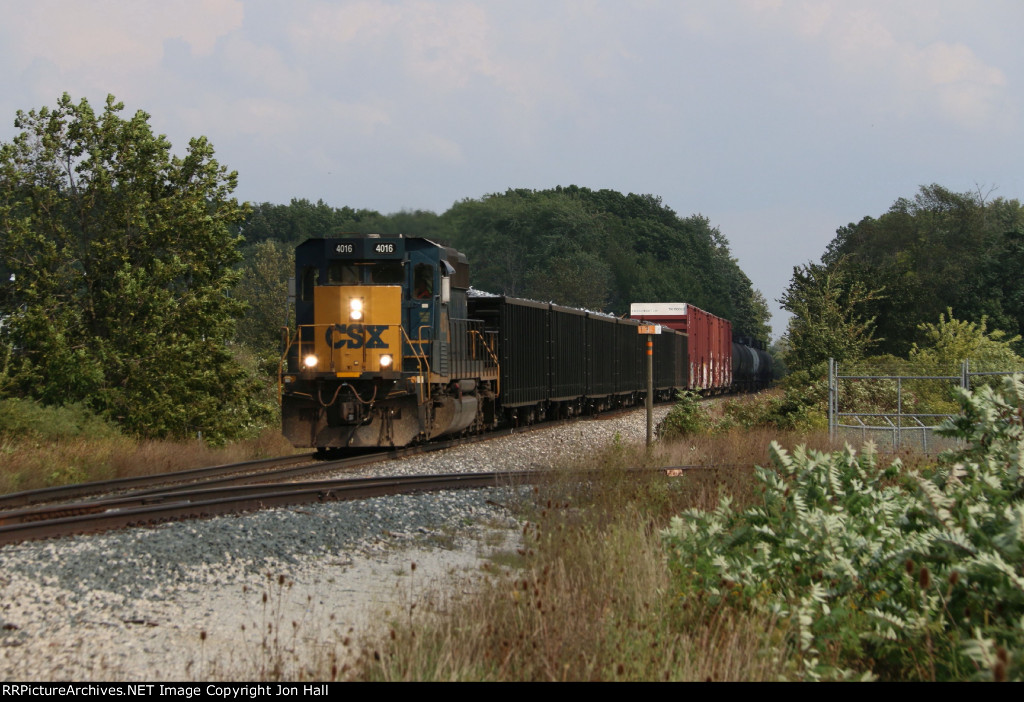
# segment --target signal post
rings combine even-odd
[[[653,324],[640,324],[638,327],[638,334],[646,336],[646,374],[647,378],[646,413],[647,426],[646,443],[649,448],[653,444],[653,397],[654,391],[653,384],[653,335],[661,333],[661,326]]]

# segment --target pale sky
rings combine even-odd
[[[126,116],[143,108],[181,154],[191,136],[207,135],[222,163],[239,172],[239,199],[285,203],[294,197],[391,213],[403,209],[447,210],[454,202],[516,187],[539,189],[568,184],[657,195],[681,216],[701,213],[727,237],[741,266],[774,307],[774,336],[783,333],[786,320],[775,305],[796,265],[818,259],[839,226],[885,212],[894,200],[934,181],[957,191],[997,188],[991,196],[1024,199],[1024,48],[1024,3],[1019,0],[664,0],[398,0],[388,1],[264,0],[0,0],[0,142],[12,139],[15,110],[52,106],[64,91],[101,107],[108,92],[126,103]]]

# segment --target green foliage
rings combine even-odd
[[[762,503],[739,513],[726,497],[713,513],[691,510],[674,519],[663,535],[680,590],[709,592],[714,602],[773,613],[791,621],[807,678],[831,678],[874,673],[889,679],[967,679],[975,676],[1024,680],[1024,582],[1018,568],[1024,560],[1024,483],[1021,472],[1024,461],[1024,383],[1019,377],[1006,381],[1001,394],[985,387],[976,393],[958,392],[963,415],[947,424],[945,434],[964,440],[967,448],[944,456],[932,475],[903,470],[899,462],[880,470],[870,446],[859,455],[851,449],[826,455],[798,448],[792,455],[772,444],[773,468],[756,469],[763,493]]]
[[[733,321],[734,331],[765,340],[769,336],[767,304],[732,257],[726,239],[703,216],[680,217],[656,197],[569,186],[540,191],[517,189],[457,203],[442,217],[451,227],[449,243],[466,252],[473,267],[474,286],[492,292],[553,300],[560,303],[627,313],[630,302],[686,301]]]
[[[978,323],[954,319],[952,309],[947,309],[946,314],[939,314],[939,324],[927,323],[918,326],[924,337],[923,346],[914,344],[910,353],[910,361],[924,368],[947,369],[947,372],[958,372],[960,364],[963,360],[978,362],[982,367],[1008,371],[1018,371],[1024,369],[1024,360],[1014,352],[1014,345],[1021,340],[1020,335],[1008,339],[1005,332],[997,329],[989,332],[985,315]]]
[[[956,193],[935,184],[921,188],[913,200],[898,199],[882,217],[864,217],[860,222],[840,228],[821,259],[828,271],[843,271],[847,288],[856,282],[868,288],[885,287],[885,296],[870,301],[862,312],[865,318],[875,318],[880,352],[906,357],[918,337],[919,325],[932,322],[951,308],[970,322],[978,323],[986,315],[991,325],[1012,335],[1024,330],[1024,279],[1019,275],[1024,263],[1024,208],[1019,201],[1000,198],[988,200],[983,192]]]
[[[706,407],[702,402],[700,395],[691,391],[680,391],[677,397],[677,402],[657,427],[657,434],[660,438],[670,440],[679,438],[692,434],[699,434],[708,432],[713,426],[712,419]]]
[[[787,382],[782,388],[727,400],[722,405],[722,417],[715,427],[716,431],[725,431],[737,426],[744,429],[769,428],[778,430],[807,432],[824,429],[828,426],[825,411],[827,390],[826,383],[819,380],[810,382],[801,377],[802,382]]]
[[[904,413],[951,414],[959,411],[951,390],[958,385],[963,361],[969,359],[971,371],[1024,371],[1024,361],[1013,351],[1017,338],[1008,339],[1000,330],[988,331],[985,317],[978,323],[956,320],[948,309],[946,314],[940,315],[938,324],[926,323],[917,327],[922,333],[922,344],[914,344],[907,359],[888,355],[868,357],[856,362],[843,364],[840,368],[841,375],[890,376],[903,376],[901,384],[892,379],[844,380],[840,382],[839,407],[840,412],[895,413],[899,402]],[[972,385],[999,384],[996,378],[972,378]],[[914,379],[915,376],[943,376],[954,380]],[[884,419],[866,417],[864,422],[885,425]]]
[[[824,380],[811,380],[805,372],[792,377],[794,381],[785,383],[783,387],[750,395],[727,399],[721,405],[721,415],[716,417],[708,409],[708,405],[697,393],[689,391],[680,392],[676,403],[657,427],[656,433],[659,438],[671,441],[695,434],[717,434],[727,432],[735,428],[749,429],[764,428],[785,431],[809,432],[827,428],[827,421],[825,411],[827,388]]]
[[[794,267],[793,279],[780,300],[782,307],[793,314],[787,332],[788,344],[783,358],[790,371],[809,370],[831,358],[841,361],[857,360],[864,356],[875,344],[875,318],[866,314],[867,305],[880,297],[881,289],[875,289],[861,281],[851,279],[839,268],[832,269],[816,264]]]
[[[16,439],[28,438],[43,441],[53,441],[66,438],[79,437],[95,439],[112,438],[120,434],[117,426],[101,417],[82,404],[73,404],[61,407],[45,406],[34,400],[13,398],[0,400],[0,434]]]
[[[237,341],[259,353],[274,356],[275,362],[280,354],[282,327],[291,326],[294,313],[288,298],[288,279],[294,275],[294,251],[272,239],[266,239],[249,247],[241,272],[241,278],[234,290],[234,298],[247,306],[244,315],[237,320],[235,336]]]
[[[332,207],[321,200],[313,203],[306,199],[293,198],[287,206],[266,202],[254,205],[239,228],[249,246],[272,239],[288,250],[309,238],[337,236],[344,233],[360,233],[405,234],[437,239],[444,238],[447,230],[444,221],[435,213],[421,210],[396,212],[390,215],[384,215],[374,210]]]
[[[76,104],[66,93],[55,108],[19,113],[14,125],[23,131],[0,149],[0,316],[7,316],[2,335],[11,352],[5,391],[56,405],[83,402],[137,434],[160,437],[202,434],[216,441],[253,428],[267,416],[266,408],[250,400],[253,379],[241,370],[227,347],[240,306],[227,295],[238,277],[230,267],[239,260],[238,239],[230,230],[244,216],[244,210],[231,195],[238,177],[213,159],[213,149],[204,137],[192,139],[184,156],[173,156],[167,138],[152,134],[147,113],[121,118],[122,105],[109,96],[102,112],[97,114],[85,99]]]

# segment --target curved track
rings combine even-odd
[[[313,481],[294,483],[277,483],[243,486],[185,489],[146,495],[135,495],[40,508],[16,510],[0,513],[0,545],[34,539],[58,537],[133,526],[151,525],[167,521],[201,518],[290,505],[357,499],[424,491],[485,487],[535,482],[548,472],[544,471],[529,471],[518,473],[469,473]]]
[[[25,540],[56,537],[178,520],[213,516],[287,505],[363,498],[419,491],[478,487],[538,481],[545,472],[534,471],[456,474],[381,478],[310,480],[296,482],[296,478],[351,469],[386,460],[406,457],[460,445],[557,426],[566,422],[589,420],[577,418],[533,425],[400,449],[366,452],[332,460],[319,460],[311,453],[202,468],[185,471],[57,487],[0,496],[0,546]],[[658,469],[671,476],[698,466],[678,466]],[[619,415],[618,411],[589,418],[590,422]]]

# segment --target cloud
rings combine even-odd
[[[198,55],[209,54],[220,37],[242,25],[243,7],[240,0],[178,0],[172,3],[125,2],[121,0],[95,0],[88,2],[67,2],[59,0],[36,0],[30,3],[19,3],[19,12],[5,12],[7,41],[17,45],[16,55],[22,68],[39,59],[49,61],[61,70],[74,70],[85,64],[129,67],[136,72],[157,66],[162,58],[164,40],[181,39]]]
[[[341,5],[323,3],[313,6],[309,13],[295,18],[289,30],[292,43],[300,53],[331,53],[349,56],[368,53],[390,65],[397,63],[409,78],[428,82],[431,89],[448,92],[464,87],[475,76],[494,75],[495,69],[489,51],[490,29],[483,6],[468,2],[435,2],[417,1],[394,5],[360,1]]]
[[[259,45],[239,35],[231,35],[224,42],[223,57],[224,67],[228,75],[247,83],[261,93],[266,92],[275,95],[282,95],[296,96],[304,94],[309,88],[309,80],[305,71],[301,68],[291,66],[283,54],[275,47],[264,44]]]
[[[934,110],[961,127],[980,130],[999,122],[1007,100],[1007,78],[1002,70],[985,62],[972,47],[962,42],[948,42],[935,39],[933,31],[922,31],[935,23],[933,9],[914,3],[898,5],[863,2],[853,3],[824,0],[790,3],[750,0],[746,6],[761,21],[770,23],[774,31],[782,29],[821,48],[831,64],[839,73],[836,78],[848,83],[863,100],[863,108],[878,114],[891,113],[902,119],[916,119]]]

